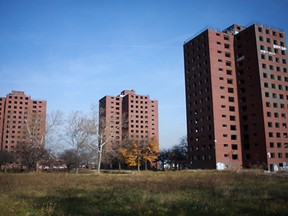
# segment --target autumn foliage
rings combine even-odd
[[[140,169],[141,164],[145,164],[145,169],[147,169],[147,163],[149,162],[150,164],[158,159],[159,150],[159,146],[158,141],[154,138],[153,138],[149,140],[128,140],[125,144],[120,151],[120,155],[124,158],[125,164],[131,167],[137,167],[139,171]]]

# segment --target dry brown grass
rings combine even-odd
[[[214,171],[178,171],[176,172],[146,172],[122,174],[103,174],[99,175],[87,174],[57,174],[53,173],[33,174],[0,174],[0,211],[2,215],[174,215],[285,215],[288,211],[288,177],[284,175],[268,175],[258,171],[231,172],[227,171],[222,172]]]

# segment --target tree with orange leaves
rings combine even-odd
[[[145,169],[147,169],[147,162],[152,162],[158,159],[159,148],[158,141],[154,138],[149,141],[145,140],[129,140],[120,151],[120,155],[123,157],[126,164],[131,167],[137,166],[138,171],[140,171],[140,167],[142,162],[146,163],[145,164]]]
[[[157,140],[153,137],[148,143],[148,145],[146,147],[144,152],[143,153],[143,159],[145,163],[145,170],[147,170],[147,162],[151,163],[150,164],[154,162],[158,159],[159,151],[159,144]]]

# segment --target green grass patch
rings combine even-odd
[[[221,172],[215,171],[178,171],[176,172],[130,172],[118,174],[114,173],[107,173],[99,175],[85,174],[44,173],[40,174],[0,174],[0,209],[1,215],[78,215],[97,215],[106,216],[115,215],[119,216],[140,215],[161,215],[165,216],[186,215],[287,215],[288,209],[288,175],[270,175],[258,172],[249,171],[241,172],[225,171]]]

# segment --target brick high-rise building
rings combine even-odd
[[[121,145],[123,140],[149,140],[153,138],[159,140],[158,123],[158,100],[150,100],[149,96],[137,95],[134,90],[123,90],[120,95],[116,96],[106,96],[99,100],[100,129],[101,127],[102,129],[104,124],[106,128],[106,137],[113,136],[110,140],[105,146],[105,155],[107,156],[112,149]]]
[[[261,166],[272,171],[284,166],[288,161],[288,138],[287,134],[288,114],[288,79],[287,66],[286,35],[284,31],[256,24],[246,27],[233,25],[223,31],[214,30],[209,28],[184,44],[185,74],[187,118],[187,130],[190,160],[192,168],[224,168]]]
[[[30,96],[26,96],[23,91],[13,91],[5,97],[0,98],[0,149],[5,150],[14,154],[17,152],[17,143],[24,143],[29,141],[29,135],[28,128],[32,131],[35,137],[39,137],[43,138],[45,134],[46,110],[46,101],[36,100],[32,100]]]
[[[242,142],[243,144],[243,166],[248,166],[262,164],[272,171],[278,169],[288,162],[288,131],[287,127],[288,121],[288,82],[286,33],[280,30],[260,25],[252,25],[235,35],[235,57],[237,61],[238,94],[240,104]]]

